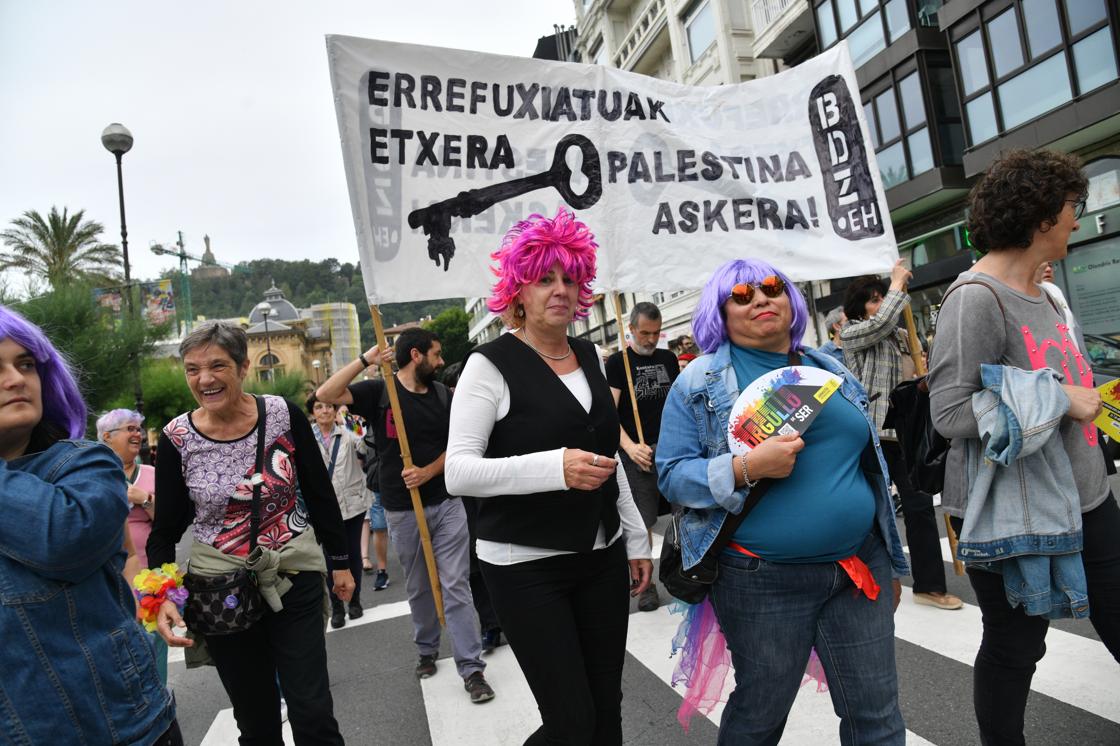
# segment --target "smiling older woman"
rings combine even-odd
[[[190,572],[204,576],[223,575],[244,567],[254,543],[253,559],[279,568],[270,595],[280,601],[264,610],[263,616],[243,631],[202,636],[225,687],[244,743],[281,743],[279,675],[296,744],[342,743],[329,690],[324,631],[324,550],[329,560],[335,595],[344,602],[350,599],[355,583],[348,566],[347,544],[340,511],[315,437],[303,412],[276,395],[256,398],[244,392],[243,383],[249,369],[246,333],[240,327],[219,322],[202,326],[186,336],[179,347],[188,385],[200,407],[173,419],[160,434],[156,480],[159,504],[147,549],[150,566],[174,560],[176,543],[193,522]],[[159,631],[169,645],[190,648],[195,641],[174,635],[171,627],[183,623],[173,603],[167,601],[160,610]],[[259,530],[252,536],[252,497],[255,484],[260,484]],[[257,438],[263,439],[263,463],[257,464]]]
[[[683,566],[690,568],[702,559],[730,513],[739,514],[758,479],[770,479],[767,492],[740,525],[719,557],[719,573],[709,595],[734,663],[736,685],[722,717],[718,743],[741,745],[778,743],[812,649],[818,649],[828,680],[844,743],[902,744],[906,735],[898,705],[892,612],[901,588],[895,577],[907,571],[893,517],[876,429],[868,415],[866,394],[849,372],[828,355],[801,346],[809,311],[798,289],[775,267],[759,260],[736,260],[719,267],[705,286],[693,319],[693,329],[704,354],[687,367],[674,384],[664,409],[656,459],[660,489],[670,502],[684,507],[680,533]],[[776,436],[763,441],[744,457],[730,454],[726,436],[731,409],[742,388],[756,379],[791,363],[821,368],[843,379],[838,396],[832,397],[804,436]]]

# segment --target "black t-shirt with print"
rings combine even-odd
[[[384,382],[377,380],[356,382],[348,387],[354,402],[348,409],[364,418],[373,429],[379,457],[380,496],[383,507],[391,511],[412,510],[411,498],[402,478],[403,464],[391,408],[386,407],[384,413],[379,411]],[[447,448],[449,424],[449,407],[442,402],[433,383],[425,394],[413,394],[397,381],[397,389],[414,465],[424,466],[436,460]],[[421,502],[426,506],[435,505],[449,498],[442,472],[420,487]]]
[[[651,356],[639,355],[632,348],[627,351],[633,377],[635,393],[646,443],[656,443],[660,429],[662,410],[672,384],[679,374],[679,366],[676,356],[668,350],[655,349]],[[605,366],[608,385],[621,391],[618,407],[620,424],[634,443],[638,440],[621,352],[616,352],[608,358]]]

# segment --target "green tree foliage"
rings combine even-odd
[[[230,318],[247,316],[255,304],[263,300],[265,292],[273,282],[283,291],[286,298],[299,308],[306,308],[317,303],[348,302],[356,306],[361,333],[362,349],[367,349],[375,344],[372,323],[359,265],[328,259],[316,262],[261,259],[240,263],[228,277],[192,278],[191,283],[193,312],[208,318]],[[463,307],[463,298],[386,304],[379,307],[386,327],[437,315],[448,308]],[[166,271],[163,276],[172,279],[177,297],[181,297],[178,270]]]
[[[446,364],[450,365],[463,360],[473,346],[468,337],[469,332],[470,318],[461,305],[443,311],[424,326],[438,335],[441,341],[443,357]]]
[[[99,222],[84,219],[84,209],[70,215],[65,207],[61,212],[53,206],[45,219],[38,211],[30,210],[11,222],[11,227],[0,234],[0,239],[7,248],[0,253],[0,270],[14,270],[22,272],[33,278],[45,278],[51,288],[57,290],[71,283],[90,283],[96,285],[108,285],[118,281],[121,253],[119,247],[99,241],[104,228]]]
[[[176,416],[196,408],[197,404],[187,385],[182,367],[176,360],[164,358],[146,360],[142,366],[141,379],[144,396],[145,424],[147,428],[160,429]],[[106,408],[135,408],[131,390],[120,394]]]
[[[272,382],[251,381],[246,383],[245,390],[255,394],[269,394],[281,396],[291,403],[303,410],[311,390],[304,378],[297,374],[277,374]]]
[[[105,411],[114,400],[127,394],[128,401],[132,401],[131,362],[149,356],[156,341],[167,334],[167,326],[151,327],[142,321],[116,320],[96,305],[89,286],[73,284],[16,305],[17,309],[41,328],[52,342],[71,362],[92,416]]]

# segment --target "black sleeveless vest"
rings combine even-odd
[[[618,415],[594,345],[582,340],[568,339],[592,391],[592,407],[587,413],[564,383],[534,351],[509,332],[471,352],[484,355],[502,374],[511,394],[509,414],[494,425],[486,453],[487,458],[509,457],[564,447],[581,449],[614,458],[620,438]],[[486,540],[577,552],[591,552],[600,522],[609,541],[621,525],[617,509],[618,485],[613,476],[595,491],[565,490],[527,495],[496,496],[478,500],[477,537]]]

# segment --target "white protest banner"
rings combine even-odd
[[[365,284],[370,303],[489,294],[491,255],[513,223],[535,212],[551,217],[561,205],[569,205],[594,233],[600,246],[597,288],[614,291],[689,289],[701,286],[715,267],[731,258],[765,257],[798,281],[887,271],[898,254],[847,48],[843,43],[789,71],[740,85],[693,88],[604,66],[554,62],[328,35],[328,58]]]

